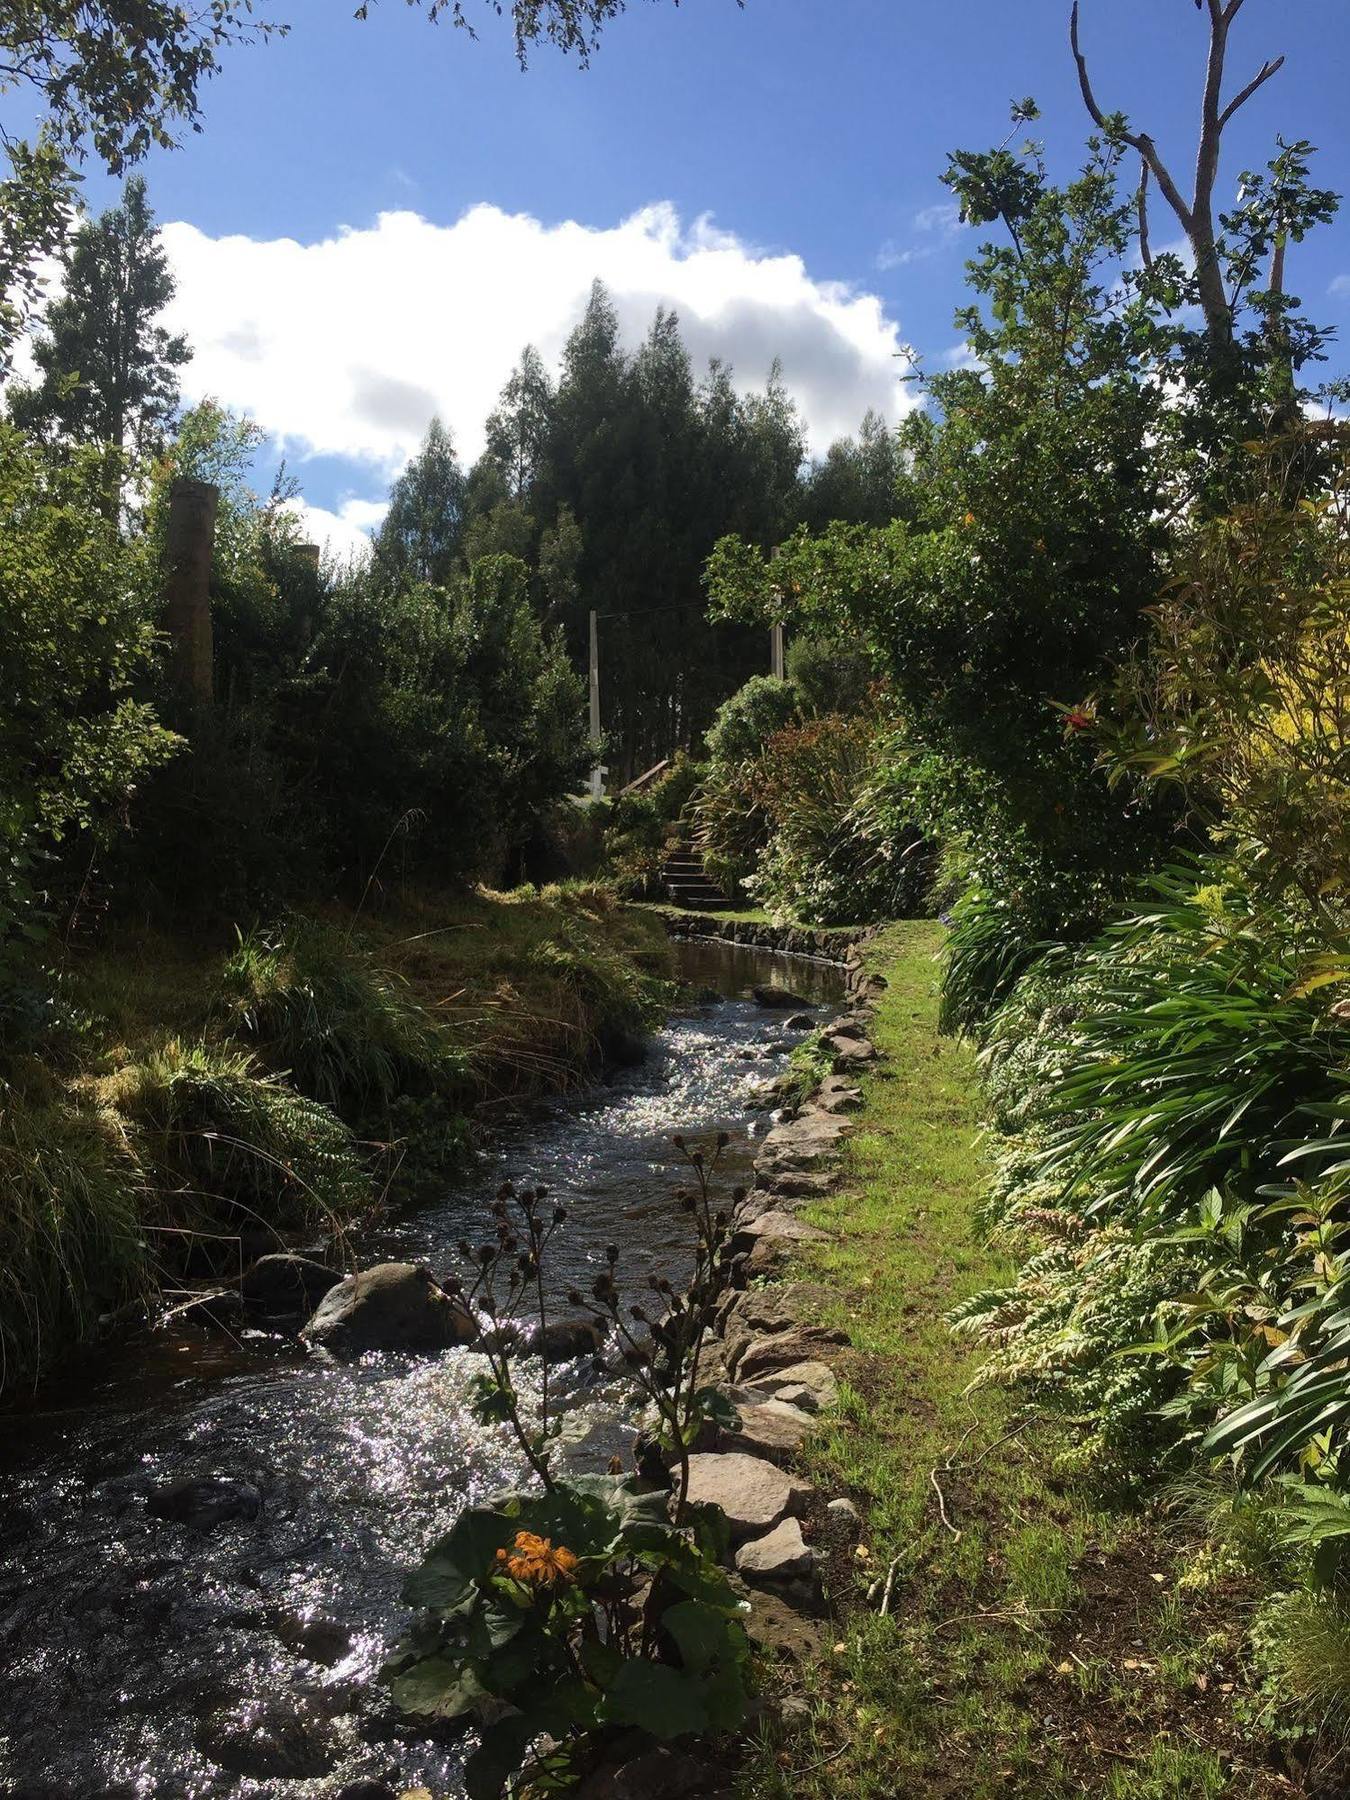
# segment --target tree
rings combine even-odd
[[[1300,240],[1314,223],[1327,222],[1334,207],[1333,196],[1309,187],[1306,178],[1306,145],[1288,147],[1296,152],[1295,162],[1286,162],[1281,179],[1270,185],[1256,232],[1237,230],[1238,252],[1223,236],[1239,224],[1242,214],[1216,218],[1216,193],[1224,132],[1236,114],[1284,66],[1284,55],[1266,61],[1252,79],[1225,103],[1224,88],[1230,33],[1246,0],[1196,0],[1196,9],[1208,11],[1209,45],[1201,104],[1196,171],[1190,199],[1186,198],[1151,135],[1130,129],[1123,113],[1106,114],[1097,100],[1081,45],[1079,0],[1073,0],[1070,30],[1071,44],[1085,106],[1099,131],[1131,147],[1140,157],[1141,171],[1137,202],[1138,242],[1145,266],[1152,262],[1148,212],[1149,182],[1153,178],[1185,233],[1194,258],[1198,296],[1212,344],[1222,352],[1232,343],[1236,310],[1243,290],[1253,288],[1257,256],[1269,258],[1265,292],[1269,309],[1278,315],[1284,302],[1286,244]],[[1245,209],[1248,227],[1257,223],[1250,194]],[[1304,152],[1302,170],[1294,166],[1299,151]]]
[[[626,10],[627,0],[483,0],[484,4],[500,17],[509,11],[514,30],[517,58],[524,67],[531,46],[543,39],[565,53],[575,54],[584,66],[597,47],[602,27]],[[427,10],[432,22],[447,15],[453,25],[475,35],[465,0],[428,0]],[[364,0],[354,15],[361,20],[368,16],[370,0]]]
[[[39,123],[33,140],[2,136],[12,175],[0,184],[0,380],[8,374],[14,347],[40,295],[39,263],[58,249],[73,215],[77,167],[92,151],[116,175],[138,162],[152,146],[171,147],[180,128],[200,129],[198,95],[201,84],[216,71],[224,48],[284,30],[252,19],[250,0],[215,0],[209,8],[189,10],[170,0],[0,0],[0,90],[14,90],[35,103]]]
[[[879,413],[870,409],[864,418],[857,438],[843,438],[832,444],[823,459],[814,463],[805,481],[802,499],[802,519],[813,530],[822,530],[833,520],[880,525],[894,516],[899,465],[899,441]]]
[[[34,387],[17,389],[10,398],[10,415],[20,426],[76,443],[99,446],[140,458],[158,448],[179,401],[177,371],[191,359],[185,337],[170,334],[157,320],[176,290],[140,177],[127,180],[121,204],[80,226],[65,258],[62,295],[49,306],[33,352],[41,377]]]
[[[0,710],[0,976],[15,939],[32,938],[78,848],[81,875],[91,850],[108,841],[138,781],[176,747],[142,697],[156,651],[153,621],[154,570],[144,540],[126,541],[102,510],[102,460],[86,449],[59,457],[0,420],[0,678],[6,702]]]
[[[433,417],[420,450],[394,484],[388,512],[374,542],[375,567],[387,582],[411,581],[446,585],[456,567],[465,520],[466,481],[455,452],[451,436],[438,417]]]

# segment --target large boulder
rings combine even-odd
[[[813,1573],[814,1559],[812,1551],[805,1542],[799,1522],[794,1518],[785,1518],[771,1531],[742,1545],[735,1557],[735,1568],[746,1580],[784,1582]]]
[[[343,1276],[314,1258],[298,1253],[272,1253],[260,1257],[244,1272],[240,1284],[240,1293],[245,1302],[268,1311],[310,1313]]]
[[[753,986],[752,995],[756,1003],[763,1008],[770,1010],[781,1010],[797,1012],[811,1004],[805,998],[786,989],[775,985],[766,984]]]
[[[778,1463],[788,1463],[798,1451],[812,1427],[813,1419],[807,1411],[776,1398],[746,1389],[728,1390],[739,1415],[739,1430],[719,1428],[714,1446],[717,1450],[727,1452],[742,1451]]]
[[[439,1287],[425,1267],[409,1263],[382,1263],[339,1281],[325,1296],[300,1334],[307,1343],[339,1356],[358,1356],[371,1351],[400,1351],[430,1354],[472,1342],[478,1335],[478,1324],[460,1303]]]
[[[733,1543],[765,1533],[803,1505],[811,1493],[810,1484],[762,1459],[742,1453],[700,1454],[690,1457],[688,1499],[693,1504],[714,1504],[721,1508],[728,1521]]]
[[[262,1496],[258,1488],[248,1481],[223,1476],[184,1477],[152,1490],[145,1500],[146,1511],[159,1518],[205,1532],[211,1531],[219,1524],[240,1520],[248,1522],[257,1519],[262,1505]]]

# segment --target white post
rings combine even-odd
[[[601,732],[599,686],[598,641],[598,624],[596,611],[592,609],[589,613],[589,726],[592,739],[598,741]],[[590,782],[590,796],[595,802],[604,798],[604,767],[598,763],[591,771]]]

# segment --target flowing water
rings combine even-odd
[[[339,1796],[364,1779],[458,1795],[461,1746],[407,1728],[389,1712],[373,1673],[404,1619],[397,1596],[405,1572],[464,1507],[513,1483],[520,1469],[503,1431],[472,1422],[464,1398],[481,1359],[461,1350],[433,1360],[373,1355],[352,1366],[325,1366],[282,1339],[247,1333],[237,1342],[161,1332],[46,1390],[36,1409],[0,1419],[0,1793],[26,1800],[234,1800]],[[672,1200],[680,1179],[669,1134],[730,1132],[726,1187],[745,1174],[766,1116],[747,1107],[752,1087],[780,1071],[793,1041],[782,1018],[742,999],[720,999],[673,1016],[640,1069],[537,1110],[504,1133],[472,1177],[362,1244],[362,1260],[425,1260],[439,1275],[453,1271],[455,1242],[481,1235],[488,1199],[504,1177],[543,1182],[571,1215],[556,1241],[561,1281],[581,1285],[618,1243],[624,1289],[637,1290],[650,1272],[678,1272],[687,1246],[687,1221]],[[574,1468],[600,1468],[631,1440],[632,1399],[620,1382],[577,1365],[555,1373],[565,1396],[567,1457]],[[838,969],[716,944],[677,945],[684,980],[735,995],[753,982],[772,981],[826,1005],[840,996]],[[147,1513],[145,1495],[172,1480],[206,1475],[250,1483],[262,1496],[258,1516],[202,1532]]]

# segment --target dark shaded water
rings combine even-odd
[[[402,1617],[397,1594],[405,1572],[464,1506],[509,1485],[519,1470],[503,1431],[473,1424],[463,1401],[480,1359],[462,1350],[431,1361],[379,1355],[351,1367],[322,1367],[280,1340],[247,1335],[238,1345],[161,1334],[48,1393],[42,1411],[0,1419],[0,1794],[38,1800],[229,1800],[334,1796],[359,1777],[459,1794],[460,1749],[403,1731],[369,1681]],[[669,1134],[730,1131],[726,1186],[747,1168],[766,1116],[747,1109],[750,1088],[780,1071],[793,1040],[779,1016],[732,998],[672,1018],[641,1069],[539,1110],[508,1132],[472,1179],[362,1245],[362,1261],[408,1257],[449,1273],[457,1239],[478,1235],[488,1198],[504,1176],[544,1182],[572,1213],[558,1240],[561,1280],[581,1281],[618,1242],[625,1287],[681,1264],[688,1233],[672,1197],[680,1181]],[[684,979],[734,995],[753,982],[773,981],[826,1005],[841,991],[836,969],[721,945],[677,945]],[[565,1371],[568,1457],[576,1467],[600,1467],[629,1440],[630,1399],[621,1383],[575,1367]],[[208,1474],[251,1481],[264,1496],[259,1518],[201,1533],[146,1513],[145,1492],[171,1479]]]

